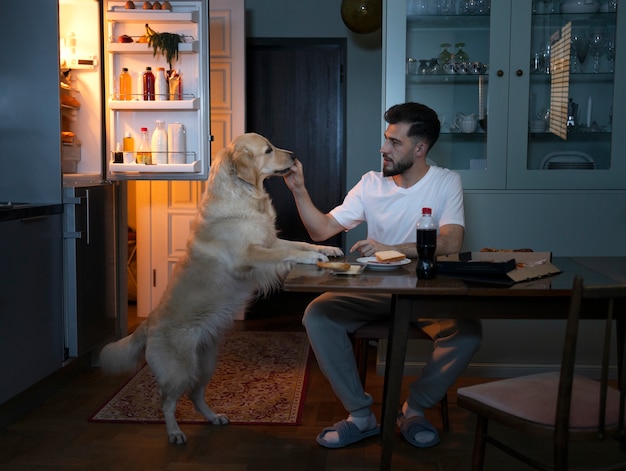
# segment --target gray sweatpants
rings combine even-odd
[[[322,372],[329,381],[335,393],[347,411],[355,417],[369,416],[373,399],[362,387],[349,334],[366,323],[390,318],[391,296],[378,294],[366,295],[350,295],[331,293],[324,293],[310,303],[305,312],[302,322],[307,332],[310,343]],[[420,377],[410,385],[409,406],[417,410],[428,408],[439,402],[469,363],[473,355],[480,346],[482,335],[481,320],[435,319],[420,319],[416,324],[435,340],[432,354],[424,367]]]

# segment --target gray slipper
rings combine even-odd
[[[414,416],[407,420],[401,411],[397,417],[397,424],[406,440],[413,446],[421,448],[426,448],[434,446],[438,444],[440,440],[437,429],[423,416]],[[419,442],[415,440],[415,434],[423,431],[429,431],[435,434],[434,438],[429,442]]]
[[[377,426],[373,429],[362,432],[355,424],[345,419],[336,423],[331,427],[325,427],[319,435],[316,438],[317,443],[327,448],[341,448],[357,442],[369,437],[377,435],[380,433],[380,428]],[[335,443],[329,443],[324,438],[327,432],[337,432],[339,436],[339,441]]]

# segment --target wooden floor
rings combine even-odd
[[[91,367],[64,386],[37,408],[0,430],[0,470],[7,471],[44,470],[187,471],[263,471],[267,470],[312,471],[365,471],[378,469],[380,448],[375,437],[343,449],[328,450],[317,445],[314,439],[322,428],[344,418],[346,414],[316,365],[312,360],[302,424],[297,426],[182,425],[189,442],[181,447],[167,443],[164,425],[87,423],[87,419],[120,388],[126,379],[102,375],[98,368]],[[451,431],[442,435],[440,444],[434,448],[421,450],[408,445],[398,432],[393,459],[393,470],[455,471],[469,470],[475,420],[473,416],[456,406],[456,386],[484,381],[476,378],[462,378],[449,394]],[[303,306],[291,301],[286,304],[261,303],[246,321],[237,321],[235,328],[245,330],[301,330],[300,315]],[[514,471],[528,469],[488,447],[486,471]],[[382,401],[382,378],[376,375],[373,362],[369,371],[367,389],[374,397],[376,414],[380,418],[380,405]],[[581,460],[590,461],[606,454],[603,448],[583,452]],[[436,408],[428,412],[428,417],[436,426],[441,427],[439,412]],[[526,443],[540,454],[550,453],[543,443]],[[512,441],[519,443],[520,438],[508,432]],[[131,318],[128,325],[132,329],[136,324],[136,319]],[[291,314],[282,312],[285,305],[289,305]],[[410,380],[404,382],[405,391]],[[617,448],[611,443],[610,450]]]

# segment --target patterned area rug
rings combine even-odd
[[[305,396],[309,362],[309,345],[305,332],[245,332],[233,331],[228,333],[221,349],[215,374],[207,386],[205,394],[207,404],[217,413],[227,414],[232,424],[296,425],[300,423],[300,415]],[[132,379],[88,420],[92,422],[120,422],[163,423],[159,391],[150,369],[145,365]],[[206,421],[194,408],[190,400],[185,396],[178,401],[176,416],[179,423],[200,423]]]

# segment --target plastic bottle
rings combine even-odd
[[[162,120],[157,120],[155,129],[153,132],[151,140],[151,146],[153,163],[160,164],[168,164],[168,139],[167,132],[165,128],[165,122]]]
[[[135,162],[135,158],[134,154],[135,148],[134,139],[130,132],[126,132],[123,139],[123,157],[124,163],[131,163]]]
[[[167,80],[165,73],[165,69],[163,67],[159,67],[156,74],[155,79],[155,92],[157,101],[163,101],[169,99],[169,88]]]
[[[132,78],[128,72],[128,68],[123,68],[119,78],[119,86],[120,100],[132,100]]]
[[[436,273],[436,260],[435,256],[436,248],[437,229],[433,220],[431,208],[422,208],[422,217],[418,220],[416,228],[416,245],[418,257],[416,272],[419,279],[431,279],[435,277]]]
[[[137,153],[137,163],[142,163],[148,165],[152,164],[152,155],[149,141],[148,132],[147,128],[143,127],[141,130],[142,138]]]
[[[151,67],[147,67],[143,75],[143,99],[149,101],[155,101],[155,77],[152,72]]]

